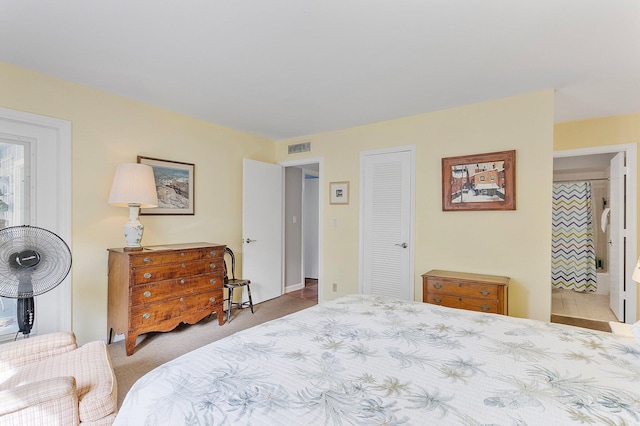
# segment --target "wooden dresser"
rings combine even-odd
[[[111,342],[113,334],[125,334],[126,354],[131,355],[134,351],[137,337],[141,334],[154,331],[170,331],[182,322],[192,324],[196,323],[213,312],[217,312],[219,324],[223,325],[223,267],[224,245],[205,243],[191,243],[159,246],[150,246],[138,251],[126,251],[121,248],[109,249],[108,268],[108,341]]]
[[[455,308],[508,315],[508,287],[509,277],[438,270],[431,270],[423,275],[423,302]]]

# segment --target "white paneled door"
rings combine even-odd
[[[258,303],[283,295],[282,267],[283,251],[282,229],[283,211],[283,170],[282,166],[251,160],[243,159],[243,201],[242,278],[251,280],[251,288],[253,303]],[[243,300],[247,301],[247,294],[243,293]]]
[[[414,151],[412,147],[392,150],[364,152],[361,156],[361,261],[360,281],[361,291],[366,294],[375,294],[392,296],[410,300],[414,300],[413,265],[413,219]]]
[[[624,158],[625,154],[621,152],[617,154],[611,159],[610,166],[610,204],[611,208],[610,219],[610,229],[609,254],[610,266],[609,270],[610,276],[610,308],[619,320],[625,322],[624,307],[625,300],[624,283],[624,270],[625,260],[624,255],[625,241],[624,236],[625,232],[624,227],[625,208],[624,177],[625,170],[624,163]]]

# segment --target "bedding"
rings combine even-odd
[[[640,348],[632,338],[557,324],[461,310],[379,296],[353,295],[340,298],[240,332],[184,355],[151,371],[136,382],[126,397],[115,421],[115,425],[288,425],[292,424],[317,425],[482,425],[640,424]]]

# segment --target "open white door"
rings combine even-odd
[[[254,304],[283,295],[282,264],[282,256],[283,248],[282,235],[283,201],[282,195],[283,181],[283,168],[279,165],[270,164],[253,160],[243,159],[243,214],[242,277],[251,280],[251,291]],[[247,300],[247,296],[245,292],[242,299]]]
[[[625,211],[624,176],[625,170],[624,157],[624,153],[619,153],[611,159],[610,166],[610,204],[612,208],[610,215],[609,265],[610,281],[610,308],[619,320],[625,322],[624,313],[625,293],[624,289],[625,239],[625,229],[624,219]]]

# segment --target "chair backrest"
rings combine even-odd
[[[225,254],[229,255],[231,259],[231,273],[232,279],[236,280],[235,279],[235,257],[234,253],[229,247],[225,247]],[[224,263],[224,283],[228,282],[228,275],[226,261]]]

